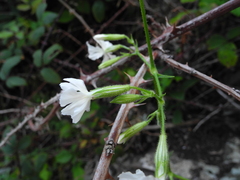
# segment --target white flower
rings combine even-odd
[[[98,45],[95,47],[91,45],[87,42],[86,42],[88,49],[88,53],[89,53],[88,55],[89,59],[94,60],[98,59],[103,56],[103,61],[101,62],[104,62],[108,60],[117,57],[110,52],[105,52],[109,47],[114,46],[109,41],[97,40]]]
[[[145,176],[145,175],[142,171],[138,169],[137,171],[136,169],[136,174],[134,174],[130,172],[126,172],[122,173],[118,176],[119,180],[160,180],[156,178],[150,175],[151,176]]]
[[[84,112],[90,110],[90,102],[92,98],[92,92],[88,92],[84,83],[83,80],[72,78],[66,78],[62,80],[64,80],[69,82],[70,83],[64,82],[59,84],[62,90],[60,96],[59,102],[61,107],[67,106],[60,112],[64,115],[70,115],[73,121],[71,122],[76,123],[81,119],[81,118]]]

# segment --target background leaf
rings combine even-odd
[[[1,31],[0,34],[0,39],[5,39],[9,38],[13,36],[13,32],[7,31]]]
[[[39,22],[42,18],[43,14],[47,7],[47,4],[46,3],[42,3],[37,7],[36,14],[38,20]]]
[[[43,68],[40,72],[41,75],[46,82],[54,84],[57,84],[61,82],[61,79],[59,75],[56,71],[51,68]]]
[[[62,50],[62,48],[59,44],[55,44],[53,45],[46,50],[43,55],[43,63],[46,65],[50,63]]]
[[[228,43],[226,44],[219,49],[217,53],[219,61],[225,66],[229,68],[230,67],[231,67],[235,66],[238,60],[237,49],[234,43]]]
[[[65,163],[69,162],[72,157],[72,155],[69,151],[65,150],[63,150],[59,152],[56,156],[56,162],[64,164]]]
[[[12,76],[8,78],[6,82],[6,85],[10,88],[16,87],[19,86],[26,86],[27,85],[27,81],[23,78],[18,76]]]
[[[42,19],[43,24],[46,25],[50,24],[51,23],[55,20],[58,15],[59,14],[57,14],[53,12],[44,12]]]
[[[21,60],[21,56],[15,56],[11,57],[7,59],[6,60],[2,66],[0,72],[0,78],[3,80],[5,80],[13,67],[17,65],[20,61]]]
[[[42,51],[43,50],[40,49],[36,50],[33,54],[33,62],[36,67],[41,67],[43,63],[42,56]]]
[[[94,3],[92,7],[92,12],[95,19],[98,23],[102,22],[104,20],[105,16],[105,4],[100,0],[96,0],[98,1],[94,1]]]

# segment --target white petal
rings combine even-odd
[[[88,57],[89,59],[94,60],[98,59],[103,56],[104,52],[105,51],[101,48],[97,46],[97,47],[92,46],[87,42],[86,42],[88,49],[88,54],[89,52]]]
[[[86,95],[80,92],[78,92],[74,90],[69,90],[65,91],[62,91],[60,95],[59,102],[61,106],[62,107],[68,105],[66,104],[74,103],[81,100],[82,99],[87,99],[85,98],[89,99],[90,98],[91,100],[91,97],[86,97]]]
[[[101,40],[105,40],[103,39],[107,36],[104,34],[98,34],[94,36],[93,35],[93,39],[96,41]]]
[[[79,79],[71,78],[64,78],[63,80],[70,82],[71,85],[75,87],[74,89],[79,90],[79,91],[84,93],[88,93],[88,91],[85,85],[83,80]]]
[[[103,61],[101,62],[104,62],[111,59],[116,57],[117,56],[110,54],[112,53],[105,53],[103,57]]]
[[[110,47],[114,45],[108,41],[98,40],[97,41],[97,42],[101,47],[104,51],[105,50]]]
[[[84,112],[85,111],[82,111],[73,115],[71,115],[72,121],[74,123],[78,123],[76,122],[80,121],[81,118]]]

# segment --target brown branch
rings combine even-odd
[[[27,122],[33,118],[35,118],[39,112],[41,112],[42,109],[44,109],[55,102],[58,101],[59,97],[59,94],[56,94],[56,95],[46,102],[45,103],[41,103],[40,105],[35,108],[34,112],[26,116],[25,117],[23,121],[18,124],[15,128],[8,133],[7,134],[0,143],[0,147],[2,147],[8,140],[11,136],[24,126]]]
[[[107,26],[121,14],[129,5],[129,4],[127,1],[124,6],[113,15],[108,21],[104,23],[101,27],[96,33],[97,34],[101,33]]]
[[[170,27],[171,28],[173,26],[167,27],[167,28],[163,34],[153,40],[152,40],[151,44],[156,47],[158,47],[172,39],[177,37],[199,26],[219,17],[228,12],[240,6],[240,1],[238,0],[231,0],[199,16],[181,25],[176,27],[171,31]],[[147,45],[143,46],[144,49],[148,47],[145,46]]]
[[[122,127],[129,111],[134,105],[133,103],[128,103],[130,104],[125,104],[121,105],[121,107],[119,111],[112,127],[107,140],[112,140],[115,142],[117,142],[119,135],[121,132]],[[101,156],[100,160],[93,178],[93,180],[105,180],[106,175],[107,177],[108,169],[112,156],[112,154],[108,155],[107,154],[105,150],[106,148],[106,144],[105,146]],[[135,77],[134,76],[131,80],[131,85],[133,86],[137,86],[142,82],[144,74],[146,73],[146,64],[142,65]],[[129,93],[133,93],[136,91],[134,90],[130,90]]]
[[[163,34],[156,38],[151,41],[151,43],[154,47],[161,48],[162,45],[167,42],[187,32],[188,31],[192,30],[199,26],[208,22],[209,21],[221,16],[226,13],[240,6],[240,1],[238,0],[232,0],[225,3],[218,7],[214,8],[214,9],[199,16],[183,24],[176,27],[170,26],[169,25],[163,33]],[[129,58],[123,58],[111,66],[108,67],[97,71],[90,75],[88,75],[84,78],[87,83],[88,81],[88,83],[109,72],[131,59]],[[139,47],[139,51],[144,51],[148,48],[146,44]]]
[[[55,102],[53,105],[53,107],[51,111],[49,113],[39,124],[35,124],[34,126],[34,122],[33,124],[32,120],[31,118],[28,122],[29,126],[30,127],[32,131],[37,131],[41,130],[43,126],[55,116],[56,112],[59,108],[60,107],[58,102]]]
[[[65,2],[63,0],[59,0],[59,2],[65,6],[69,11],[70,14],[72,14],[82,23],[86,30],[88,32],[93,36],[94,36],[94,32],[93,31],[88,25],[82,17],[83,16],[81,16],[72,8]]]
[[[189,67],[187,64],[185,65],[178,62],[174,60],[167,57],[167,55],[162,54],[159,50],[158,56],[171,66],[177,69],[181,70],[198,78],[206,82],[215,88],[221,89],[223,91],[227,93],[227,94],[232,96],[239,101],[240,101],[240,93],[233,88],[230,87],[214,79],[210,76],[208,76],[198,71],[193,68]]]

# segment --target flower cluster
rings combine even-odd
[[[97,44],[96,46],[93,46],[86,42],[88,49],[88,58],[94,61],[102,57],[103,57],[103,60],[99,67],[99,69],[104,68],[111,65],[119,60],[124,57],[131,56],[131,54],[127,53],[123,53],[119,56],[114,55],[113,52],[123,48],[123,49],[130,50],[130,51],[132,50],[128,47],[121,44],[114,45],[108,41],[114,41],[123,39],[127,39],[127,42],[131,44],[132,46],[134,43],[134,41],[125,35],[121,34],[98,34],[93,37]],[[108,61],[107,63],[105,62]]]

